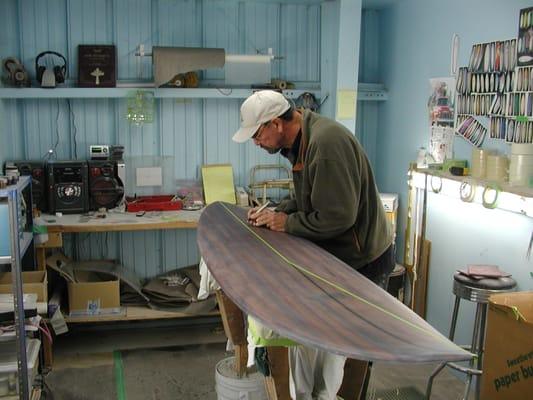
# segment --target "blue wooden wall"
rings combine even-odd
[[[63,53],[69,60],[68,75],[74,82],[77,76],[77,45],[82,44],[116,44],[118,57],[118,80],[133,81],[137,80],[136,47],[141,42],[150,53],[152,45],[204,47],[221,47],[231,54],[254,54],[273,48],[274,53],[285,58],[274,63],[273,76],[309,85],[320,86],[321,4],[204,0],[4,0],[0,17],[0,58],[15,56],[22,60],[33,79],[35,55],[47,49]],[[163,165],[173,165],[173,179],[199,179],[199,166],[210,163],[232,163],[237,184],[247,184],[250,167],[259,163],[270,163],[278,161],[250,144],[240,145],[231,142],[231,135],[238,129],[240,99],[161,99],[156,101],[156,117],[154,123],[139,127],[131,125],[125,119],[126,99],[32,99],[0,101],[1,128],[0,162],[12,159],[42,159],[52,147],[58,159],[87,159],[89,144],[124,144],[126,157],[134,164],[147,160],[164,160]],[[198,262],[195,230],[74,235],[69,240],[67,250],[82,259],[105,257],[115,257],[142,276],[151,276],[169,269]],[[223,78],[223,71],[211,70],[204,73],[204,79],[215,80]],[[143,69],[144,77],[151,76],[151,59],[145,58]],[[135,190],[128,181],[128,191]]]
[[[269,48],[284,59],[274,63],[272,76],[296,82],[301,87],[324,87],[335,75],[335,63],[332,45],[338,23],[329,3],[308,1],[157,0],[3,0],[0,18],[0,58],[15,56],[22,60],[31,76],[35,77],[34,59],[37,54],[48,49],[63,53],[69,61],[68,78],[74,84],[77,77],[77,45],[82,44],[116,44],[118,57],[118,79],[122,82],[138,81],[138,66],[134,53],[141,42],[149,53],[152,46],[222,47],[230,54],[247,54],[266,53]],[[180,179],[199,179],[199,168],[202,164],[229,163],[233,165],[236,182],[241,185],[248,184],[250,168],[254,165],[281,161],[248,143],[242,146],[231,142],[231,136],[238,128],[240,99],[156,99],[156,117],[153,123],[138,127],[126,122],[126,99],[29,99],[0,101],[0,163],[12,159],[41,159],[53,148],[57,159],[86,159],[89,144],[123,144],[130,173],[136,165],[163,165],[171,184]],[[124,265],[133,269],[142,277],[149,277],[168,270],[198,262],[195,230],[176,230],[72,235],[67,239],[66,251],[79,259],[110,257],[121,259]],[[370,158],[374,160],[378,104],[358,102],[357,136],[368,149]],[[372,14],[362,29],[370,31],[365,40],[375,41],[378,18]],[[360,68],[369,78],[377,68],[375,57],[365,57],[365,68]],[[215,83],[223,78],[223,70],[203,71],[203,79]],[[152,77],[151,60],[146,56],[141,67],[144,79]],[[130,179],[127,183],[127,192],[143,192]],[[377,55],[377,47],[361,43],[362,49]],[[324,109],[327,115],[332,114],[334,107],[326,102]],[[368,81],[378,81],[375,76]]]

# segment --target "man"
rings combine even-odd
[[[245,100],[241,107],[241,127],[232,138],[238,143],[252,139],[256,145],[273,154],[280,152],[292,163],[295,194],[295,199],[285,200],[273,211],[267,209],[257,213],[257,208],[249,210],[248,217],[253,225],[291,234],[309,239],[349,265],[381,287],[386,288],[389,275],[395,265],[392,231],[387,221],[369,162],[361,146],[350,131],[337,122],[307,110],[294,110],[284,96],[278,92],[265,90],[255,93]],[[295,386],[296,400],[331,400],[336,398],[336,394],[342,382],[345,357],[302,346],[289,348],[289,363]]]

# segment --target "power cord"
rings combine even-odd
[[[60,138],[59,123],[60,110],[59,97],[56,101],[56,106],[57,110],[56,115],[56,138],[55,142],[52,146],[41,158],[46,161],[49,160],[57,154],[57,149],[59,142]]]
[[[67,99],[68,108],[69,112],[69,120],[71,115],[72,117],[72,122],[74,131],[73,134],[73,141],[74,155],[74,159],[78,159],[77,150],[77,129],[75,115],[72,109],[71,103],[70,99]]]
[[[326,101],[329,97],[329,92],[328,95],[327,93],[319,104],[319,110],[320,108]]]
[[[52,149],[54,154],[55,154],[59,143],[60,138],[59,129],[59,124],[60,108],[59,99],[60,98],[56,99],[56,105],[57,109],[56,118],[56,140],[54,144]]]

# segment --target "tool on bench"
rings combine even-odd
[[[183,202],[175,195],[158,195],[154,196],[140,196],[126,199],[126,212],[152,211],[172,211],[181,210],[183,207]]]

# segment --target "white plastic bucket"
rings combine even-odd
[[[234,368],[234,357],[230,357],[220,361],[216,366],[215,385],[218,400],[268,400],[265,388],[264,380],[264,376],[258,372],[252,372],[241,378],[238,377]]]

